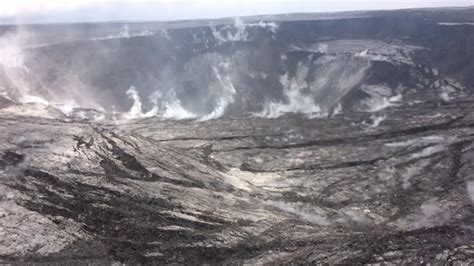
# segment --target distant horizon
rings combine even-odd
[[[233,16],[217,17],[190,18],[186,18],[170,20],[108,20],[74,21],[38,22],[10,23],[4,23],[0,17],[0,26],[29,25],[40,25],[83,24],[96,24],[117,23],[119,24],[128,23],[132,24],[137,23],[157,23],[176,22],[195,21],[218,20],[231,20],[237,18],[247,18],[256,17],[277,16],[294,15],[305,14],[327,14],[350,13],[366,12],[389,11],[417,10],[440,9],[474,9],[474,5],[469,6],[451,6],[429,7],[402,8],[396,9],[373,9],[355,10],[333,11],[298,12],[278,13],[271,13],[252,15]]]
[[[51,1],[45,2],[46,6],[38,0],[16,0],[21,4],[9,3],[0,12],[0,25],[53,24],[108,23],[131,23],[164,22],[199,20],[228,19],[238,17],[245,17],[311,13],[331,13],[398,10],[409,9],[454,8],[473,8],[474,0],[441,0],[437,1],[427,0],[376,1],[372,0],[360,0],[352,1],[344,0],[300,1],[281,0],[273,1],[265,0],[257,1],[243,0],[239,2],[231,0],[221,3],[216,0],[201,0],[197,1],[185,0],[140,0],[136,2],[129,0],[121,0],[93,3],[88,3],[92,0],[75,0],[65,3]]]

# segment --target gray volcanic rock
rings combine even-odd
[[[224,118],[201,123],[161,121],[154,118],[116,125],[18,117],[2,118],[1,171],[2,206],[0,251],[3,262],[102,263],[113,261],[132,263],[243,263],[372,263],[440,263],[473,262],[473,197],[474,99],[470,97],[449,102],[429,102],[390,108],[375,114],[353,113],[322,119],[308,119],[300,115],[290,115],[275,119],[248,117]],[[377,128],[371,126],[374,115],[387,117]]]
[[[200,21],[196,27],[178,27],[162,32],[160,22],[134,25],[117,35],[94,35],[109,28],[99,24],[88,31],[80,25],[57,26],[29,26],[45,39],[21,51],[24,60],[0,61],[0,124],[0,262],[7,264],[233,264],[398,264],[467,265],[474,264],[474,101],[472,77],[474,28],[468,24],[444,25],[440,22],[460,23],[472,10],[430,10],[355,13],[340,17],[301,14],[292,18],[275,16],[275,22],[260,22],[254,18],[227,25],[224,20],[209,26]],[[67,41],[56,39],[71,28],[77,27],[75,37]],[[70,96],[75,102],[61,102]]]

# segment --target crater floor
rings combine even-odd
[[[398,264],[423,263],[466,265],[474,262],[473,206],[474,188],[474,97],[465,97],[445,102],[439,100],[395,106],[374,113],[355,112],[326,118],[310,119],[297,113],[271,119],[248,116],[223,118],[204,122],[182,121],[167,121],[151,118],[118,124],[108,121],[93,123],[13,115],[1,117],[0,170],[0,258],[3,263],[108,263],[112,262],[141,263],[309,263],[349,264],[389,262]],[[378,117],[383,117],[378,126],[373,126]]]

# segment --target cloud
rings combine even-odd
[[[2,7],[0,10],[0,17],[8,17],[18,15],[23,15],[61,10],[63,11],[72,10],[76,9],[82,6],[94,3],[96,1],[90,0],[79,0],[69,1],[51,0],[47,1],[39,0],[19,0],[15,1],[6,1],[2,3]]]
[[[25,22],[69,22],[73,21],[142,20],[162,20],[208,18],[212,18],[266,14],[301,12],[324,12],[358,10],[389,9],[427,7],[454,6],[468,6],[473,3],[469,0],[402,0],[398,1],[380,0],[323,0],[317,1],[301,0],[188,0],[70,0],[17,0],[13,1],[4,1],[0,10],[0,22],[7,20]]]

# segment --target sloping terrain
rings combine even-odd
[[[474,100],[472,79],[474,26],[455,21],[473,10],[444,10],[376,12],[355,18],[342,18],[262,22],[236,20],[235,24],[146,31],[142,28],[133,36],[135,24],[114,35],[82,38],[33,48],[11,47],[0,59],[0,233],[0,262],[16,264],[109,264],[117,262],[132,264],[263,264],[301,263],[354,264],[394,263],[399,264],[468,265],[474,263]]]
[[[13,116],[2,118],[2,158],[0,162],[2,179],[1,250],[4,262],[23,260],[41,262],[105,262],[110,260],[130,262],[182,263],[205,262],[296,262],[367,263],[385,261],[400,263],[472,261],[473,181],[474,121],[473,100],[469,98],[445,103],[433,102],[395,107],[375,114],[357,113],[336,116],[329,119],[308,119],[300,115],[290,115],[275,119],[248,117],[226,118],[200,123],[158,121],[153,118],[121,125],[94,124]],[[378,127],[373,127],[374,117],[387,117]]]

